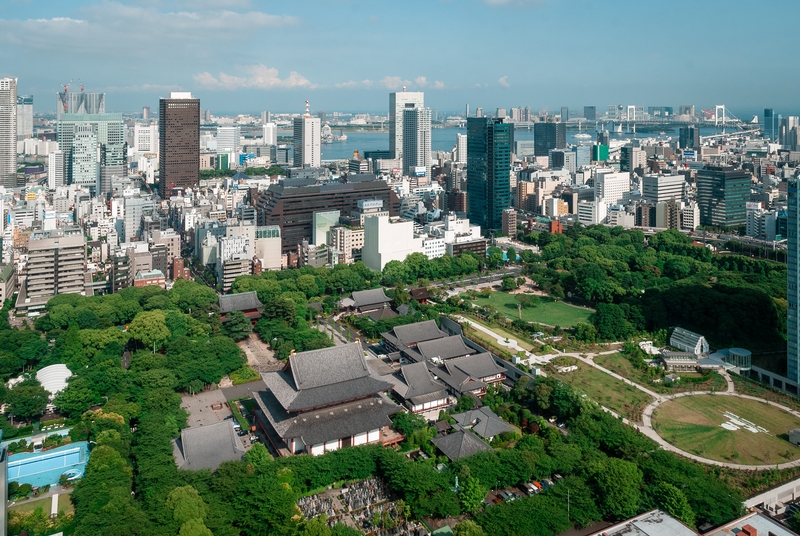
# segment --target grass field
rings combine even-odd
[[[622,354],[616,353],[597,356],[593,359],[595,363],[655,392],[667,394],[691,391],[725,391],[727,384],[724,378],[719,374],[711,374],[707,381],[697,382],[687,381],[691,378],[702,379],[702,374],[691,372],[680,372],[681,381],[669,386],[662,383],[656,384],[652,383],[646,374],[646,370],[634,368],[628,359]]]
[[[653,417],[653,425],[661,437],[677,447],[690,453],[715,460],[750,465],[778,464],[800,458],[800,449],[787,441],[788,430],[800,427],[800,420],[789,413],[761,402],[728,396],[710,395],[685,396],[666,402],[657,408]],[[725,429],[720,425],[730,420],[722,413],[727,411],[766,429],[767,433],[762,432],[754,433],[743,428],[734,431]]]
[[[554,376],[586,393],[591,398],[602,405],[633,421],[640,422],[643,409],[653,401],[652,397],[636,388],[621,381],[599,370],[579,361],[577,371],[561,374],[549,372]]]
[[[32,513],[38,508],[42,508],[45,514],[49,515],[51,506],[51,498],[45,498],[25,501],[9,508],[9,512],[15,512],[21,514],[27,514]],[[69,494],[60,494],[58,500],[58,507],[59,511],[63,511],[68,514],[72,514],[74,511]]]
[[[539,305],[533,308],[522,308],[522,319],[529,322],[535,322],[553,326],[571,327],[580,322],[588,322],[594,311],[569,305],[548,297],[542,297]],[[475,298],[474,303],[481,305],[490,305],[511,319],[518,319],[518,303],[513,295],[500,291],[493,291],[489,298]]]

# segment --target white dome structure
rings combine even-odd
[[[61,391],[67,386],[67,380],[72,374],[66,365],[62,364],[55,364],[43,368],[36,373],[36,378],[40,383],[44,389],[54,396]]]

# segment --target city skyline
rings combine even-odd
[[[647,6],[625,1],[613,5],[550,1],[474,0],[367,6],[348,1],[287,3],[263,12],[259,4],[245,0],[224,0],[220,2],[101,2],[78,0],[56,4],[6,2],[0,5],[1,76],[19,77],[19,94],[34,94],[37,111],[55,110],[54,93],[71,80],[76,91],[79,78],[89,91],[109,93],[109,111],[132,111],[147,105],[154,109],[159,98],[178,90],[191,91],[202,99],[205,108],[225,112],[256,110],[302,111],[302,102],[308,98],[317,110],[385,110],[385,93],[403,89],[427,92],[426,104],[434,109],[463,109],[465,103],[486,108],[516,105],[579,110],[586,104],[602,108],[608,103],[665,104],[693,103],[700,108],[723,102],[740,117],[768,106],[780,111],[794,108],[792,98],[800,81],[800,75],[784,70],[779,55],[765,55],[734,35],[749,31],[751,22],[764,14],[764,5],[743,5],[732,11],[719,2],[693,3],[678,1],[656,16]],[[775,84],[769,76],[749,77],[744,66],[758,63],[760,72],[783,72],[782,84]],[[800,14],[800,5],[786,1],[771,2],[787,19]],[[503,40],[472,38],[484,31],[506,26]],[[774,48],[791,47],[790,35],[774,34]],[[40,61],[50,55],[70,58],[42,69]],[[616,68],[617,63],[642,66],[640,72]],[[644,42],[634,42],[639,33],[648,37]],[[337,27],[357,30],[341,34]]]

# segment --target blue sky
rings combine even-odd
[[[0,0],[0,76],[18,76],[20,93],[35,94],[35,110],[53,110],[60,84],[79,77],[89,91],[106,91],[108,111],[133,111],[147,104],[155,108],[159,97],[179,88],[192,91],[211,112],[301,111],[306,98],[314,111],[384,111],[388,106],[388,93],[404,86],[426,92],[426,104],[441,111],[500,107],[529,106],[534,110],[567,106],[577,111],[587,104],[603,109],[609,104],[667,105],[694,104],[698,109],[724,103],[740,119],[768,105],[785,114],[796,109],[800,77],[795,59],[796,35],[784,21],[800,21],[800,2],[796,0],[674,0],[666,3],[649,0],[315,0],[273,1],[235,0],[58,0]]]

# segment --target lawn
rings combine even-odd
[[[627,384],[601,371],[582,362],[577,361],[578,370],[563,374],[550,372],[549,374],[582,391],[598,403],[633,421],[641,422],[641,413],[646,406],[653,401],[652,397],[633,386]]]
[[[594,311],[566,304],[549,297],[541,297],[539,305],[533,308],[522,308],[522,319],[528,322],[536,322],[552,326],[571,327],[581,322],[589,322]],[[489,298],[476,298],[473,302],[479,305],[490,305],[511,319],[519,319],[518,305],[515,296],[502,291],[493,291]]]
[[[698,395],[683,397],[666,402],[657,408],[653,417],[653,426],[664,439],[679,448],[696,455],[716,460],[748,465],[768,465],[786,462],[800,458],[800,449],[787,441],[788,430],[800,427],[800,420],[789,413],[762,402],[722,395]],[[766,430],[753,432],[734,422],[738,430],[723,429],[722,424],[732,422],[723,412],[729,412],[753,424]]]
[[[51,498],[47,498],[43,499],[27,500],[9,508],[9,512],[15,512],[21,514],[27,514],[32,513],[38,508],[42,508],[45,513],[49,515],[51,507]],[[67,514],[71,514],[74,513],[74,509],[70,500],[70,494],[60,494],[58,500],[58,507],[59,511],[63,511]]]
[[[654,384],[647,375],[647,370],[634,368],[628,359],[620,353],[613,354],[601,355],[594,358],[595,363],[655,392],[667,394],[689,391],[725,391],[727,387],[725,379],[719,374],[713,373],[704,382],[702,374],[691,372],[680,372],[681,381],[668,386],[661,383]]]

